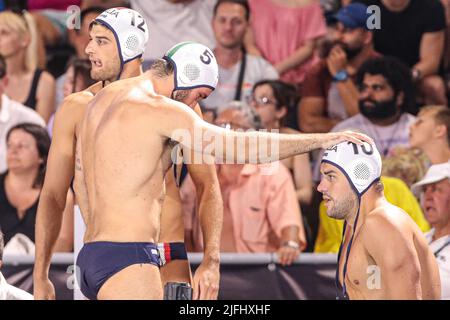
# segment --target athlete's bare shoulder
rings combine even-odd
[[[412,234],[411,219],[403,210],[395,206],[384,200],[381,205],[379,205],[367,215],[364,226],[364,232],[361,233],[364,242],[372,244],[377,243],[383,246],[399,239],[400,238],[406,239]]]
[[[387,201],[384,201],[374,209],[368,214],[366,219],[366,223],[365,223],[368,228],[374,228],[386,226],[390,226],[394,228],[399,227],[405,222],[405,215],[407,215],[403,210],[398,207],[391,204]]]
[[[104,86],[103,85],[102,81],[101,81],[94,83],[94,84],[82,91],[82,92],[86,92],[90,93],[94,95],[98,93],[99,91],[103,89]]]
[[[75,93],[71,94],[64,99],[62,104],[56,113],[55,117],[54,128],[54,135],[58,135],[60,131],[65,131],[71,135],[76,134],[77,129],[76,129],[82,120],[87,106],[94,96],[92,93],[85,91]]]
[[[94,98],[94,94],[89,91],[84,90],[79,92],[73,93],[69,95],[64,99],[60,109],[74,109],[78,111],[80,107],[84,107]]]

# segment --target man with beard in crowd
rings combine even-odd
[[[359,92],[359,109],[360,113],[345,120],[334,127],[331,131],[333,132],[351,129],[370,135],[374,140],[376,146],[383,158],[390,155],[395,147],[409,147],[409,127],[415,122],[415,117],[407,112],[414,108],[414,103],[413,86],[410,73],[407,67],[397,59],[392,57],[379,57],[365,62],[360,68],[356,77],[356,82]],[[318,160],[314,172],[314,176],[315,182],[319,180],[319,169],[320,163]]]
[[[324,54],[324,58],[315,65],[306,76],[299,111],[299,125],[301,130],[306,133],[317,132],[328,132],[341,121],[359,113],[358,104],[358,90],[354,82],[354,78],[360,66],[369,59],[380,56],[373,50],[373,33],[367,29],[367,7],[359,2],[341,9],[334,17],[337,21],[335,36],[330,46],[331,50]]]

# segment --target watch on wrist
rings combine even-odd
[[[299,249],[300,248],[298,243],[296,241],[290,240],[288,241],[286,241],[282,243],[282,247],[290,247],[295,249]]]
[[[335,81],[339,82],[344,81],[348,79],[348,75],[347,71],[343,70],[338,71],[335,75],[334,74],[333,81]]]

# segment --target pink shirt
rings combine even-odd
[[[75,5],[80,6],[81,4],[81,0],[28,0],[28,8],[30,11],[35,10],[50,9],[61,10],[65,10],[71,5]]]
[[[288,170],[280,163],[275,163],[274,175],[262,175],[261,166],[253,165],[245,165],[236,180],[234,185],[229,186],[228,210],[224,204],[224,215],[231,215],[233,222],[233,228],[236,247],[238,253],[256,253],[275,252],[280,246],[279,240],[282,229],[288,226],[297,226],[300,230],[298,238],[305,242],[300,210],[291,176]],[[185,221],[185,228],[193,231],[195,251],[202,251],[202,238],[200,228],[195,210],[196,202],[196,195],[194,182],[188,177],[182,186],[181,192]]]
[[[249,0],[249,4],[251,9],[251,24],[256,45],[262,53],[265,59],[274,65],[290,56],[308,40],[320,37],[326,35],[326,26],[324,16],[319,1],[297,8],[284,6],[276,4],[269,0]],[[306,73],[317,58],[312,58],[301,65],[288,71],[281,75],[281,80],[291,83],[299,83],[303,81]]]

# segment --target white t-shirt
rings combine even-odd
[[[415,117],[407,113],[403,113],[397,122],[391,125],[385,126],[379,126],[374,124],[361,114],[358,114],[347,119],[341,122],[334,127],[330,132],[335,132],[349,130],[353,130],[361,132],[370,136],[374,141],[380,153],[383,157],[389,154],[390,150],[399,146],[409,147],[409,127],[415,121]],[[320,165],[323,153],[323,151],[321,151],[315,163],[313,175],[314,181],[320,181]]]
[[[8,284],[5,279],[1,272],[0,273],[0,300],[34,300],[34,298],[32,295],[25,291],[15,287]]]
[[[18,124],[27,122],[36,124],[45,127],[45,122],[39,114],[30,108],[25,106],[18,102],[10,100],[4,93],[1,98],[2,100],[2,104],[0,108],[0,173],[4,172],[7,168],[6,157],[6,136],[9,130],[13,127]]]
[[[441,298],[444,300],[450,300],[450,235],[444,236],[434,241],[432,241],[435,230],[431,229],[430,231],[425,234],[427,240],[431,249],[435,254],[439,269],[440,273],[441,285]]]
[[[216,109],[225,105],[234,100],[241,66],[241,61],[230,69],[226,69],[219,66],[219,80],[217,88],[211,93],[209,97],[201,102],[202,106],[208,109]],[[246,57],[246,66],[243,81],[241,95],[241,101],[245,101],[248,102],[252,91],[253,85],[259,81],[267,79],[273,80],[280,78],[274,67],[267,61],[263,58],[247,54]]]
[[[337,87],[337,83],[333,81],[330,86],[330,88],[328,92],[328,107],[327,109],[328,117],[332,119],[338,119],[343,120],[348,118],[348,115],[343,101],[338,88]]]
[[[184,3],[172,3],[166,0],[131,0],[131,7],[140,13],[147,23],[149,30],[149,39],[143,56],[144,60],[153,60],[162,57],[166,51],[179,42],[188,41],[196,41],[212,49],[215,45],[215,40],[211,25],[213,14],[213,10],[216,0],[195,0]]]
[[[336,125],[331,131],[334,132],[354,129],[364,133],[373,138],[381,155],[387,155],[392,148],[398,146],[402,146],[409,147],[409,127],[415,120],[415,116],[404,112],[396,123],[386,126],[379,126],[374,124],[361,114],[358,114],[343,121]]]

